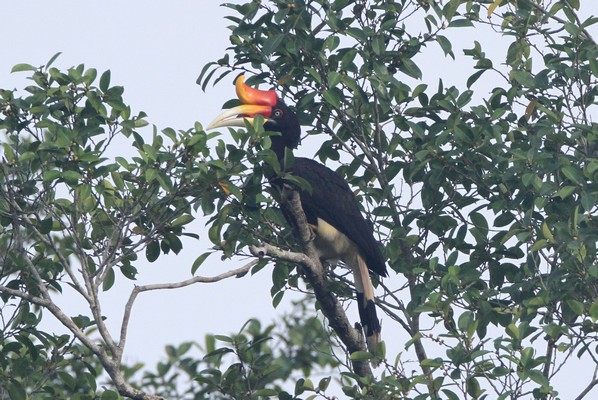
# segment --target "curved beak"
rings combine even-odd
[[[275,90],[263,90],[252,88],[244,83],[245,80],[243,75],[239,75],[235,81],[236,93],[242,105],[224,111],[206,128],[207,130],[222,127],[245,127],[245,119],[251,124],[253,124],[253,118],[258,114],[264,117],[265,121],[269,118],[272,112],[272,108],[279,102]]]
[[[262,115],[265,122],[271,114],[272,110],[272,106],[262,105],[244,104],[224,111],[213,121],[209,125],[206,129],[208,130],[221,127],[245,127],[245,119],[252,125],[255,115]]]

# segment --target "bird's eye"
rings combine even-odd
[[[283,111],[279,109],[275,109],[277,110],[274,110],[273,115],[275,118],[279,118],[283,116]]]

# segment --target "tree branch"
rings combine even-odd
[[[296,253],[282,250],[267,244],[260,246],[251,246],[250,250],[253,255],[258,257],[269,256],[291,262],[299,265],[303,275],[312,287],[321,309],[329,324],[346,348],[349,353],[353,353],[357,351],[367,351],[364,338],[361,329],[352,326],[342,306],[330,288],[326,279],[324,271],[312,241],[312,233],[309,227],[301,205],[298,192],[283,187],[281,205],[286,216],[292,218],[291,225],[293,226],[295,235],[301,246],[303,253]],[[356,374],[363,377],[373,376],[368,361],[352,361],[353,370]]]
[[[550,18],[558,22],[563,25],[567,24],[567,21],[555,15],[544,8],[539,4],[537,4],[533,1],[525,0],[526,4],[527,4],[539,11],[545,14]],[[577,14],[574,10],[575,10],[571,5],[568,0],[562,0],[568,6],[570,11],[574,16],[577,24],[581,29],[582,23]],[[588,40],[589,40],[596,44],[596,42],[591,35],[587,29],[583,28],[581,30]]]
[[[197,276],[180,282],[157,284],[152,284],[134,287],[126,304],[122,321],[119,341],[115,356],[115,358],[120,364],[125,347],[129,323],[134,303],[139,293],[155,290],[162,290],[182,288],[197,283],[214,283],[232,277],[239,277],[245,275],[253,266],[257,264],[258,260],[253,260],[241,268],[228,271],[224,273],[211,277],[207,277]]]
[[[0,285],[0,292],[23,299],[46,309],[65,327],[72,333],[75,338],[96,355],[118,391],[123,396],[138,400],[163,400],[160,396],[146,393],[128,384],[120,370],[120,363],[115,360],[113,351],[107,351],[102,344],[98,344],[79,327],[52,299],[46,283],[38,271],[37,267],[27,253],[21,225],[24,221],[28,228],[33,228],[37,236],[43,241],[48,239],[43,236],[19,206],[13,192],[9,190],[6,197],[11,207],[11,216],[14,239],[14,248],[20,255],[27,265],[27,270],[39,291],[40,295],[36,296],[26,292]],[[77,290],[89,301],[85,293]],[[62,257],[61,262],[67,261]],[[51,248],[55,249],[53,243]]]
[[[584,389],[575,399],[576,400],[580,400],[584,398],[598,383],[598,379],[596,377],[596,372],[595,370],[594,376],[592,380]]]

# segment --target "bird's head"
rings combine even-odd
[[[271,136],[273,150],[280,154],[284,152],[284,146],[292,149],[298,146],[301,132],[299,122],[295,113],[279,98],[274,90],[262,90],[251,87],[245,84],[244,76],[240,75],[235,81],[236,93],[242,105],[226,110],[219,115],[206,129],[212,129],[222,127],[244,127],[246,121],[253,125],[255,115],[261,115],[264,119],[264,129],[268,131],[279,132],[280,136]]]

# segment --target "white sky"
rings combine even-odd
[[[221,57],[229,44],[228,20],[223,19],[230,11],[220,6],[221,1],[161,1],[151,2],[138,0],[97,2],[74,0],[55,2],[44,0],[5,0],[0,7],[2,18],[2,50],[0,54],[0,88],[21,88],[27,85],[26,73],[10,74],[11,67],[19,62],[42,66],[54,53],[63,52],[53,66],[63,69],[82,63],[101,72],[109,68],[112,73],[112,84],[125,86],[124,98],[134,111],[146,111],[148,121],[160,128],[188,129],[198,120],[205,126],[220,112],[223,103],[234,96],[234,87],[226,80],[204,93],[195,82],[203,65]],[[289,295],[276,311],[272,308],[270,293],[270,268],[266,267],[257,276],[226,280],[212,285],[200,284],[172,291],[143,293],[138,297],[131,321],[125,358],[128,363],[140,361],[151,367],[164,355],[163,346],[193,340],[201,342],[206,333],[226,334],[237,331],[247,319],[255,317],[266,323],[270,322],[276,313],[289,308]],[[138,284],[172,282],[188,278],[193,260],[210,245],[205,240],[199,243],[186,240],[182,254],[176,257],[161,257],[154,264],[140,263]],[[425,61],[418,63],[433,87],[441,76],[447,85],[459,82],[463,89],[469,71],[460,64],[453,63],[438,49],[426,49]],[[106,293],[104,312],[116,337],[123,306],[130,292],[131,282],[119,278],[116,288]],[[198,271],[199,275],[215,275],[228,269],[240,267],[243,263],[222,263],[215,254]],[[478,30],[474,36],[471,29],[463,29],[453,44],[456,56],[463,54],[460,48],[471,48],[474,40],[481,40]],[[584,15],[598,15],[598,0],[586,0]],[[71,300],[62,303],[74,314],[85,311]],[[502,55],[510,42],[506,41],[495,46]],[[303,148],[300,152],[312,156],[313,150]],[[197,233],[203,236],[201,224],[196,224]],[[384,327],[392,325],[388,320]]]

